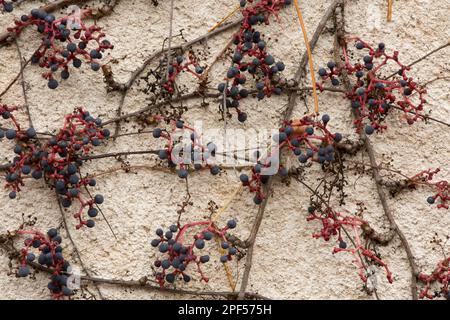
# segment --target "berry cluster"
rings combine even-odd
[[[247,118],[247,114],[239,109],[240,100],[247,97],[251,93],[247,89],[242,87],[246,82],[246,76],[242,73],[246,71],[256,80],[257,99],[261,100],[266,96],[270,97],[273,93],[277,94],[281,94],[281,88],[277,86],[277,78],[274,76],[286,68],[282,61],[276,62],[273,56],[267,53],[266,42],[264,41],[260,32],[255,30],[254,26],[262,23],[269,24],[269,18],[273,15],[277,16],[278,12],[286,5],[290,4],[291,0],[262,0],[257,2],[244,0],[239,2],[242,8],[241,12],[244,18],[239,31],[235,34],[233,42],[236,46],[232,59],[232,66],[227,70],[226,83],[218,84],[218,91],[226,94],[225,107],[227,111],[230,108],[236,108],[239,122],[245,122]],[[228,81],[232,81],[230,87],[228,87]]]
[[[74,294],[73,290],[68,287],[68,277],[64,274],[69,271],[70,263],[64,259],[61,246],[62,238],[58,233],[57,229],[49,229],[46,235],[38,231],[30,230],[31,231],[23,230],[18,231],[18,234],[27,235],[31,236],[24,241],[24,246],[21,250],[21,264],[18,270],[18,277],[27,277],[30,273],[30,269],[27,263],[34,263],[36,259],[36,255],[33,251],[33,249],[40,253],[36,261],[41,265],[49,268],[53,270],[51,280],[48,284],[48,287],[54,299],[58,299],[70,296]]]
[[[399,52],[395,51],[392,55],[387,54],[385,45],[381,42],[376,49],[358,38],[355,38],[357,50],[368,50],[367,54],[363,57],[362,62],[350,63],[347,50],[343,48],[345,62],[342,68],[338,67],[335,62],[329,62],[326,68],[320,68],[319,73],[323,81],[317,84],[318,88],[322,90],[324,81],[330,80],[332,85],[339,86],[340,82],[339,78],[344,71],[350,77],[352,88],[350,92],[346,92],[346,96],[351,102],[351,107],[356,110],[358,116],[354,123],[358,134],[363,128],[369,136],[377,130],[381,131],[388,128],[382,124],[390,110],[394,107],[403,111],[408,124],[412,124],[419,119],[423,119],[423,106],[426,101],[424,97],[426,90],[419,87],[412,77],[407,76],[410,67],[404,65],[398,61]],[[388,67],[390,61],[394,62],[400,69],[392,79],[381,74],[383,67]]]
[[[438,198],[440,202],[437,206],[437,208],[443,208],[448,209],[449,207],[448,201],[450,201],[450,185],[448,181],[441,181],[433,182],[434,175],[440,172],[440,168],[433,170],[431,169],[425,170],[410,178],[410,181],[414,184],[424,184],[432,187],[436,189],[436,194],[427,198],[427,202],[430,204],[434,204]]]
[[[53,15],[48,13],[41,9],[33,9],[29,15],[23,15],[20,20],[15,20],[15,27],[7,29],[9,31],[19,35],[25,27],[32,25],[36,26],[39,33],[42,34],[42,43],[32,56],[31,62],[49,70],[43,73],[43,77],[48,80],[48,87],[52,89],[56,89],[60,83],[54,77],[56,72],[60,70],[60,76],[64,81],[70,77],[69,68],[70,63],[76,68],[80,68],[83,61],[89,63],[92,70],[97,71],[101,68],[98,60],[102,59],[104,50],[114,48],[109,41],[104,39],[105,35],[97,25],[87,26],[81,21],[81,17],[90,16],[91,9],[83,10],[80,19],[73,14],[59,18],[57,18]]]
[[[44,177],[46,182],[59,194],[62,206],[66,208],[70,207],[73,201],[78,201],[80,205],[79,211],[73,216],[79,221],[77,229],[83,226],[93,227],[96,223],[91,219],[85,220],[82,215],[85,208],[88,208],[88,215],[92,218],[98,215],[98,211],[94,206],[103,203],[103,195],[95,195],[94,199],[85,200],[81,194],[81,187],[96,186],[96,181],[88,177],[84,178],[80,177],[79,168],[83,162],[82,157],[87,155],[92,148],[100,145],[110,134],[109,130],[100,128],[102,122],[100,118],[95,119],[87,112],[78,107],[73,113],[66,116],[63,128],[45,144],[41,145],[34,137],[36,133],[33,128],[23,131],[17,126],[17,130],[8,129],[5,134],[7,138],[16,141],[14,149],[16,156],[6,175],[6,188],[12,189],[9,195],[13,200],[24,184],[24,177],[30,175],[35,179],[40,179]],[[11,111],[4,111],[1,115],[5,118],[4,114]]]
[[[217,147],[214,143],[210,142],[205,145],[202,144],[202,137],[197,133],[195,129],[186,124],[183,120],[169,120],[161,116],[153,116],[156,121],[169,121],[171,125],[171,132],[158,128],[153,129],[153,137],[168,140],[164,149],[159,150],[158,155],[161,160],[167,160],[169,168],[174,168],[180,166],[177,173],[179,177],[183,179],[187,178],[189,166],[193,165],[194,170],[200,170],[204,168],[209,168],[212,175],[216,175],[220,173],[220,168],[214,164],[214,159]]]
[[[201,265],[210,261],[210,255],[198,255],[197,250],[204,249],[206,242],[216,238],[221,242],[221,248],[228,251],[219,258],[222,263],[229,262],[238,250],[228,242],[226,237],[227,231],[236,227],[236,220],[229,220],[224,228],[220,229],[211,221],[206,221],[194,222],[186,224],[180,228],[174,224],[165,233],[163,229],[157,229],[155,234],[159,237],[151,241],[152,246],[159,249],[160,252],[168,256],[164,259],[155,261],[154,266],[163,270],[156,273],[156,279],[162,288],[165,282],[174,283],[177,277],[182,277],[185,282],[189,282],[192,277],[185,272],[190,263],[195,263],[197,270],[203,281],[208,282],[209,280],[202,271]],[[195,230],[195,234],[191,237],[192,241],[187,243],[186,233]]]
[[[6,12],[12,12],[14,8],[13,9],[13,4],[12,2],[8,2],[5,0],[0,0],[0,5],[4,8],[2,9]]]
[[[273,140],[277,143],[276,149],[272,151],[270,155],[261,160],[258,153],[257,164],[252,168],[251,177],[246,174],[241,174],[240,179],[244,186],[248,187],[250,191],[256,193],[254,200],[254,204],[261,204],[265,196],[262,190],[262,185],[267,183],[269,179],[269,175],[265,174],[268,168],[278,165],[277,161],[280,161],[274,155],[279,153],[284,148],[289,149],[302,165],[311,162],[317,162],[323,165],[331,163],[335,160],[334,155],[335,150],[334,144],[342,140],[342,136],[339,132],[333,134],[327,129],[327,125],[330,120],[330,115],[324,114],[320,121],[307,116],[300,119],[286,121],[284,125],[279,131],[279,133],[273,136]],[[288,175],[288,170],[284,167],[280,165],[278,172],[283,176]]]
[[[386,263],[381,260],[372,250],[362,244],[360,237],[361,229],[363,225],[367,225],[367,222],[355,216],[344,216],[340,213],[336,212],[331,209],[319,210],[313,207],[309,207],[307,221],[312,221],[319,220],[322,225],[320,232],[313,234],[313,238],[322,238],[326,241],[330,240],[332,236],[337,236],[338,246],[333,249],[333,254],[340,252],[350,252],[354,259],[353,261],[359,269],[359,275],[362,281],[366,284],[368,279],[367,266],[362,258],[383,267],[385,269],[388,281],[392,284],[393,280],[392,274]],[[354,245],[354,248],[348,248],[347,243],[343,240],[341,232],[344,226],[352,227],[353,235],[351,241]]]
[[[440,261],[434,271],[429,276],[421,272],[418,276],[418,280],[425,283],[425,288],[422,289],[418,297],[422,299],[425,298],[432,299],[436,297],[444,296],[448,300],[450,300],[450,291],[449,287],[450,279],[450,257],[448,257],[442,261]],[[435,292],[434,295],[429,292],[433,283],[437,282],[441,284],[440,292]]]
[[[170,94],[174,93],[175,87],[175,80],[178,75],[183,72],[188,72],[195,76],[195,77],[200,78],[200,74],[202,74],[204,70],[196,61],[196,60],[190,53],[187,60],[182,56],[177,56],[168,67],[168,74],[167,78],[163,83],[163,88]],[[191,70],[193,66],[194,70]]]
[[[33,128],[26,131],[29,133],[28,135],[22,131],[20,125],[12,113],[19,109],[17,107],[0,104],[0,115],[2,119],[11,121],[16,129],[17,130],[11,129],[7,129],[6,131],[0,128],[0,140],[6,136],[10,140],[15,138],[24,139],[27,135],[30,139],[31,138],[35,137],[36,133]]]

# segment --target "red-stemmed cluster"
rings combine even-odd
[[[0,0],[0,5],[6,13],[7,12],[12,12],[14,8],[12,2],[9,2],[5,0]]]
[[[435,175],[440,172],[440,168],[435,169],[428,169],[421,172],[408,179],[410,184],[415,185],[419,184],[430,186],[436,190],[434,195],[427,198],[427,202],[430,204],[434,204],[440,198],[440,202],[437,206],[438,209],[441,208],[449,209],[449,205],[448,201],[450,201],[450,185],[448,181],[433,181]]]
[[[239,122],[245,122],[247,118],[247,114],[239,109],[240,100],[247,97],[250,91],[242,87],[246,82],[247,78],[243,73],[247,71],[249,75],[257,80],[256,87],[257,92],[256,96],[260,100],[273,94],[281,94],[281,89],[277,84],[278,80],[273,77],[285,69],[285,65],[280,61],[276,63],[273,56],[267,53],[266,43],[263,38],[260,32],[255,30],[254,26],[262,23],[269,24],[270,17],[275,16],[278,20],[278,12],[285,6],[290,4],[291,0],[268,0],[252,1],[240,1],[242,9],[243,21],[239,30],[234,36],[233,42],[236,46],[232,59],[232,66],[227,70],[226,82],[218,84],[218,90],[226,95],[225,104],[224,108],[228,109],[232,108],[236,109]]]
[[[21,33],[24,28],[31,25],[36,27],[38,32],[42,35],[42,42],[31,58],[31,62],[49,70],[43,73],[43,77],[48,80],[48,87],[52,89],[56,89],[60,83],[55,79],[55,73],[60,70],[60,77],[64,80],[69,78],[69,64],[76,68],[80,68],[83,62],[89,63],[92,70],[98,71],[100,68],[99,60],[103,58],[103,51],[114,48],[109,41],[104,39],[105,35],[97,25],[87,26],[83,23],[82,19],[89,16],[92,11],[91,9],[81,10],[80,12],[58,18],[51,14],[49,14],[42,9],[33,9],[29,15],[23,15],[20,20],[15,20],[15,26],[7,30],[13,32],[17,35]]]
[[[169,168],[174,168],[178,167],[178,176],[183,179],[187,178],[189,168],[192,167],[196,170],[200,170],[205,168],[209,168],[212,175],[216,175],[220,173],[220,168],[214,164],[214,159],[217,147],[214,143],[210,142],[205,145],[202,142],[202,136],[192,127],[188,125],[182,120],[171,120],[161,116],[152,117],[157,121],[168,121],[171,126],[170,132],[157,127],[153,131],[153,137],[158,138],[165,139],[167,142],[164,149],[159,150],[158,155],[161,160],[167,160]]]
[[[164,229],[157,229],[155,234],[159,237],[151,241],[152,246],[159,249],[160,252],[166,255],[165,259],[157,259],[153,265],[161,271],[156,272],[156,279],[162,288],[166,281],[173,284],[177,278],[182,278],[186,282],[190,281],[191,277],[186,270],[191,263],[195,264],[195,267],[200,275],[202,281],[208,282],[209,278],[203,273],[201,266],[210,260],[209,255],[199,255],[198,251],[204,249],[206,242],[215,239],[219,239],[222,250],[227,250],[225,254],[220,257],[220,261],[224,263],[231,261],[233,256],[237,254],[237,250],[233,245],[229,243],[226,237],[228,230],[236,228],[236,220],[229,220],[224,228],[218,228],[214,222],[210,221],[201,221],[189,223],[179,228],[176,224],[170,226],[168,231],[164,232]]]
[[[167,72],[167,78],[163,84],[163,88],[171,95],[175,90],[175,81],[178,75],[183,72],[187,72],[199,79],[204,70],[198,63],[194,57],[189,53],[187,60],[182,56],[178,56],[169,64]]]
[[[78,220],[77,229],[85,225],[92,228],[95,224],[94,220],[83,218],[83,212],[87,208],[89,217],[97,217],[98,211],[95,206],[104,202],[103,195],[96,195],[91,199],[85,199],[82,195],[81,188],[96,185],[96,181],[92,178],[80,176],[79,169],[83,162],[83,157],[87,156],[93,147],[99,146],[109,137],[110,133],[108,129],[101,129],[101,119],[92,117],[89,113],[78,107],[73,113],[66,116],[63,128],[44,145],[34,138],[36,134],[33,128],[23,132],[16,122],[17,131],[9,128],[6,132],[6,138],[17,141],[13,151],[17,154],[6,174],[6,188],[11,189],[10,198],[14,199],[24,184],[24,177],[30,175],[35,179],[40,179],[44,177],[48,185],[55,189],[60,198],[62,206],[66,208],[70,207],[73,201],[78,201],[80,208],[73,216]]]
[[[257,163],[252,169],[250,178],[248,174],[241,174],[240,179],[244,186],[248,187],[251,193],[256,193],[253,200],[255,204],[261,204],[265,196],[261,187],[268,182],[270,176],[266,171],[272,171],[274,166],[279,166],[278,173],[283,176],[288,175],[288,169],[279,164],[279,160],[277,156],[284,149],[290,150],[298,159],[301,164],[306,164],[309,162],[316,162],[325,165],[334,161],[335,144],[343,139],[340,133],[332,133],[328,130],[327,125],[331,118],[325,113],[320,121],[310,116],[306,116],[300,119],[286,121],[284,125],[273,138],[276,144],[269,154],[263,158],[258,155]]]
[[[419,297],[421,299],[426,298],[431,299],[443,296],[450,301],[450,292],[449,288],[450,278],[450,257],[447,258],[439,262],[436,267],[434,271],[429,275],[422,273],[418,274],[418,280],[426,285],[420,292]],[[441,286],[440,291],[433,294],[430,293],[431,288],[433,283],[435,283],[438,282]]]
[[[318,75],[322,77],[322,83],[317,83],[318,89],[323,90],[325,81],[330,80],[333,86],[340,86],[339,78],[344,71],[350,78],[352,88],[350,92],[346,92],[346,98],[351,101],[351,107],[357,111],[357,117],[354,123],[358,134],[363,128],[367,134],[371,134],[375,131],[381,131],[388,128],[382,123],[392,108],[401,109],[408,124],[412,124],[420,119],[424,119],[424,107],[426,90],[420,87],[407,73],[411,69],[398,60],[399,52],[395,50],[392,55],[388,54],[384,44],[380,43],[377,48],[373,48],[367,43],[357,38],[352,38],[356,43],[357,50],[369,50],[362,60],[353,64],[350,60],[347,50],[343,47],[344,64],[342,68],[338,67],[335,62],[328,62],[327,69],[321,68]],[[398,72],[390,76],[382,74],[383,68],[387,69],[391,61],[399,68]]]
[[[362,226],[368,223],[356,216],[343,216],[342,214],[331,209],[327,209],[322,212],[312,207],[308,210],[309,214],[306,221],[320,221],[322,225],[320,232],[312,234],[314,238],[322,238],[326,241],[329,241],[333,236],[337,236],[338,246],[333,249],[333,254],[340,252],[347,252],[351,253],[354,259],[353,261],[359,270],[359,275],[362,281],[367,285],[368,277],[367,273],[368,267],[364,260],[367,260],[384,268],[386,272],[387,279],[391,284],[393,281],[393,277],[386,263],[381,260],[377,255],[377,254],[363,244],[359,235],[362,233]],[[342,235],[343,229],[347,226],[351,228],[353,234],[347,233],[348,236],[352,237],[351,241],[354,246],[353,248],[349,248],[343,239]]]
[[[2,104],[0,104],[0,116],[5,120],[11,120],[11,121],[16,129],[17,133],[19,133],[19,135],[25,133],[20,130],[20,125],[13,115],[13,112],[17,111],[19,109],[15,106],[10,106]],[[0,130],[0,138],[3,138],[5,135],[5,130],[1,129]]]
[[[56,229],[49,229],[46,235],[37,230],[19,230],[17,233],[21,235],[25,235],[29,236],[24,241],[24,247],[20,250],[21,255],[20,262],[21,264],[17,273],[19,277],[26,277],[30,274],[30,270],[27,264],[34,263],[37,258],[37,264],[51,269],[52,273],[48,287],[51,293],[52,299],[60,299],[64,297],[68,297],[74,294],[73,290],[68,285],[68,278],[67,274],[70,270],[70,263],[64,259],[63,252],[62,254],[63,249],[60,244],[63,240]],[[39,252],[38,258],[33,251]]]

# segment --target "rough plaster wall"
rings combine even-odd
[[[274,195],[269,201],[256,243],[252,270],[248,290],[273,298],[300,299],[373,299],[362,290],[356,268],[347,254],[331,255],[333,244],[311,238],[319,224],[305,222],[309,196],[306,189],[293,180],[288,186],[276,178],[273,185]],[[177,176],[154,170],[137,170],[133,173],[117,172],[100,177],[94,190],[102,193],[106,200],[102,207],[118,238],[114,240],[105,222],[98,218],[94,229],[71,232],[90,271],[105,278],[139,279],[144,276],[151,276],[151,266],[157,252],[148,244],[158,226],[167,227],[177,219],[177,210],[185,195],[185,186]],[[394,14],[392,23],[385,23],[386,1],[346,1],[346,30],[370,42],[385,42],[388,49],[399,49],[401,61],[411,62],[447,41],[450,30],[449,20],[450,0],[394,1]],[[170,1],[162,0],[157,8],[153,7],[150,0],[122,0],[112,15],[98,21],[115,47],[110,58],[118,60],[113,69],[118,81],[126,81],[131,73],[149,54],[159,49],[168,32]],[[38,68],[31,65],[25,71],[31,112],[35,126],[39,131],[54,130],[60,126],[64,115],[72,111],[75,106],[84,106],[92,113],[107,119],[114,117],[120,98],[118,93],[107,94],[101,74],[84,68],[72,73],[70,79],[54,91],[48,90]],[[442,167],[440,178],[450,180],[449,129],[436,123],[417,123],[412,127],[400,122],[398,114],[388,119],[389,130],[384,134],[371,137],[379,161],[386,157],[393,158],[393,166],[408,176],[427,168]],[[402,193],[394,199],[388,199],[396,220],[410,242],[419,267],[429,273],[442,257],[429,243],[435,233],[442,239],[449,234],[450,215],[448,211],[429,207],[425,200],[430,192],[420,189]],[[36,228],[43,229],[61,225],[61,216],[53,193],[40,182],[27,181],[27,185],[16,200],[9,200],[6,192],[0,192],[0,233],[15,229],[22,221],[22,215],[37,217]],[[293,6],[280,13],[281,22],[260,29],[269,37],[269,52],[286,63],[286,78],[292,77],[305,49]],[[175,1],[174,34],[181,29],[188,40],[203,34],[235,6],[236,1]],[[208,215],[207,207],[210,199],[222,206],[238,185],[238,177],[232,169],[214,178],[207,172],[192,174],[189,180],[193,203],[183,216],[184,222]],[[410,299],[410,270],[404,251],[397,237],[388,246],[377,248],[394,273],[395,283],[388,284],[382,269],[377,274],[380,299]],[[11,272],[8,256],[0,253],[0,299],[48,299],[47,274],[37,273],[35,279],[17,279]],[[364,217],[378,230],[386,230],[388,223],[382,211],[374,182],[369,175],[357,176],[350,174],[346,209],[351,213],[361,201],[367,208]],[[252,98],[245,101],[244,108],[250,117],[243,126],[234,117],[228,128],[243,127],[275,128],[280,116],[279,111],[286,103],[286,95],[257,103]],[[347,102],[335,93],[323,93],[319,95],[321,111],[332,115],[331,128],[356,139]],[[246,190],[236,198],[228,211],[220,217],[223,223],[230,216],[238,219],[237,235],[244,239],[248,236],[257,210]],[[441,75],[449,75],[448,47],[413,67],[413,73],[421,83]],[[433,116],[448,122],[450,115],[448,81],[436,81],[428,87],[428,108],[433,109]],[[171,299],[191,297],[100,284],[103,295],[110,299]],[[200,108],[200,100],[187,101],[188,110],[184,116],[187,121],[202,120],[204,127],[223,127],[216,103],[212,101],[206,108]],[[151,137],[143,135],[121,138],[95,151],[106,152],[154,148],[162,144]],[[208,284],[193,281],[187,285],[178,282],[177,288],[210,290],[230,290],[220,263],[210,263],[205,272],[212,278]],[[14,45],[0,49],[0,88],[4,88],[15,76],[20,67],[16,49]],[[311,36],[330,0],[301,1],[306,24]],[[332,34],[324,33],[314,52],[316,70],[332,58]],[[204,64],[210,63],[232,35],[233,30],[208,40]],[[123,111],[130,112],[143,108],[146,96],[134,86],[126,97]],[[13,18],[42,2],[28,0],[10,15],[0,15],[0,31],[10,25]],[[30,56],[37,43],[34,31],[26,30],[18,42],[25,57]],[[109,158],[84,165],[83,172],[93,172],[120,165]],[[20,84],[15,84],[1,103],[23,104]],[[225,62],[212,67],[212,88],[217,85],[224,73]],[[151,164],[156,161],[151,156],[133,156],[128,158],[131,164]],[[12,157],[11,145],[5,141],[0,144],[1,162]],[[322,172],[314,166],[309,170],[307,181],[313,184]],[[67,257],[76,262],[70,243],[66,237],[63,243]],[[235,274],[242,276],[245,264],[242,259],[238,264],[231,264]],[[293,116],[302,116],[306,111],[305,105],[300,99]],[[133,123],[123,123],[121,130],[133,131]],[[364,152],[354,158],[368,162]],[[311,109],[313,99],[307,96],[306,103]],[[74,224],[67,211],[69,225],[73,228]],[[27,121],[23,112],[18,120]],[[217,251],[210,251],[217,258]]]

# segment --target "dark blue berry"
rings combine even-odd
[[[19,155],[22,153],[22,147],[20,145],[16,145],[14,148],[14,153],[15,153]]]
[[[373,59],[372,56],[364,56],[364,57],[363,59],[366,64],[371,63]]]
[[[307,155],[303,154],[301,154],[298,158],[299,162],[302,163],[306,163],[308,159]]]
[[[248,175],[244,174],[241,174],[240,177],[240,181],[245,184],[249,182],[249,178]]]
[[[51,238],[55,238],[53,237],[57,236],[58,232],[57,229],[53,228],[52,228],[48,230],[47,235]]]
[[[3,5],[4,10],[9,13],[13,11],[13,4],[10,2],[5,2]]]
[[[176,126],[179,130],[180,129],[184,128],[184,121],[181,120],[177,120],[176,122]]]
[[[95,194],[94,201],[97,204],[102,204],[104,201],[104,197],[102,195],[98,194],[96,196]]]
[[[253,199],[254,203],[257,205],[261,204],[263,200],[261,196],[257,195],[255,195]]]
[[[247,119],[247,114],[244,112],[240,112],[238,115],[238,121],[242,123],[246,121]]]
[[[167,159],[168,155],[167,151],[163,149],[161,150],[159,150],[158,153],[158,157],[161,159]]]
[[[170,283],[173,283],[175,280],[175,276],[171,273],[169,274],[167,274],[166,277],[166,281]]]
[[[212,175],[216,175],[220,172],[220,168],[217,166],[213,166],[212,168],[211,166],[210,172]]]
[[[218,86],[218,91],[222,93],[224,92],[226,84],[224,83],[220,83]]]
[[[267,55],[264,59],[264,62],[268,65],[272,65],[275,61],[273,57],[271,55]]]
[[[164,253],[168,251],[169,247],[169,245],[168,244],[164,242],[165,243],[161,243],[159,247],[159,251],[162,253]]]
[[[98,211],[97,209],[92,207],[93,208],[89,208],[88,210],[88,213],[89,217],[93,218],[97,216],[98,215]]]
[[[234,229],[236,227],[237,223],[233,218],[231,221],[230,219],[227,223],[227,227],[231,229]]]
[[[18,272],[18,276],[21,277],[27,277],[29,275],[30,271],[29,267],[27,266],[20,266]]]
[[[79,189],[75,188],[73,188],[69,190],[69,193],[71,197],[77,197],[79,194]]]
[[[185,169],[180,169],[179,171],[178,169],[178,174],[179,178],[183,179],[187,178],[188,174],[188,171]]]
[[[98,71],[100,68],[100,64],[96,63],[97,62],[92,62],[91,65],[91,69],[94,71]]]
[[[211,232],[207,231],[203,233],[203,235],[204,239],[208,241],[212,239],[213,238],[213,234]]]
[[[34,138],[36,136],[36,132],[34,128],[29,128],[26,130],[26,134],[28,138]]]
[[[53,79],[50,79],[48,83],[48,87],[51,89],[55,89],[57,88],[59,84],[57,80]]]
[[[284,63],[282,62],[277,62],[276,65],[277,69],[281,72],[284,71],[285,67]]]
[[[153,137],[156,138],[160,138],[162,133],[162,130],[159,128],[155,128],[152,133]]]
[[[320,68],[318,73],[319,73],[320,76],[323,77],[327,75],[327,72],[325,68]]]
[[[201,66],[196,66],[195,68],[195,72],[198,74],[202,74],[204,70]]]
[[[73,66],[76,68],[80,68],[82,64],[82,61],[79,59],[75,58],[73,61]]]
[[[205,245],[205,244],[204,240],[200,239],[197,239],[195,242],[195,247],[198,249],[203,249]]]
[[[10,140],[14,139],[16,136],[16,131],[13,129],[8,129],[5,134],[6,138]]]
[[[412,90],[411,89],[407,87],[408,88],[405,88],[403,92],[404,94],[404,95],[408,96],[412,94]]]
[[[33,262],[35,259],[36,258],[34,253],[28,253],[26,257],[26,260],[29,262]]]
[[[342,138],[342,134],[338,133],[335,133],[334,139],[336,142],[340,142],[341,141],[343,137]]]
[[[63,70],[61,73],[61,78],[65,80],[66,80],[70,77],[70,73],[66,70]]]
[[[365,127],[365,133],[369,135],[373,134],[375,130],[373,127],[374,126],[368,125]]]
[[[351,106],[353,109],[357,109],[361,107],[361,105],[359,101],[355,100],[353,102],[352,100]]]

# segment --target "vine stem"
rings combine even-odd
[[[28,117],[29,125],[32,129],[34,127],[30,111],[28,98],[26,90],[24,72],[25,67],[25,63],[23,59],[20,47],[18,43],[17,39],[14,39],[20,62],[20,70],[19,72],[20,74],[22,91],[24,100],[27,117]]]
[[[375,181],[377,192],[384,212],[390,224],[390,229],[394,231],[399,237],[402,244],[405,250],[411,270],[411,293],[413,301],[418,299],[417,290],[417,282],[418,268],[413,255],[409,243],[397,224],[390,208],[387,202],[387,197],[382,185],[382,180],[376,160],[374,150],[371,142],[362,129],[361,136],[371,164],[373,177]],[[345,8],[345,4],[343,2],[340,6],[340,15],[336,11],[334,22],[336,31],[333,52],[334,50],[335,59],[338,65],[341,65],[340,58],[340,50],[341,46],[345,48],[346,44],[345,39],[345,16],[344,12]],[[342,75],[344,84],[348,92],[351,90],[351,85],[347,74],[343,71]],[[353,113],[355,117],[358,117],[358,110],[353,109]]]
[[[267,204],[269,195],[273,180],[273,176],[271,176],[264,188],[264,192],[266,196],[260,206],[253,226],[249,237],[244,244],[248,246],[244,272],[242,277],[240,289],[238,297],[240,299],[244,299],[247,286],[248,286],[249,279],[252,263],[255,240],[261,224]],[[319,23],[309,44],[310,50],[314,49],[320,36],[324,30],[327,22],[333,14],[337,6],[343,2],[343,0],[335,0],[326,11]],[[288,120],[291,116],[293,109],[296,104],[296,100],[298,95],[298,91],[291,91],[289,95],[288,102],[282,116],[281,122]],[[298,68],[295,74],[294,79],[298,82],[303,78],[306,72],[306,66],[308,62],[308,52],[305,52]]]
[[[66,231],[67,236],[69,239],[73,247],[82,267],[82,268],[87,275],[90,276],[90,272],[87,269],[81,257],[81,254],[74,240],[71,235],[64,212],[64,210],[59,199],[59,197],[55,190],[56,197],[63,222],[64,227]],[[98,286],[95,283],[95,286],[99,294],[100,299],[104,301],[104,298]]]
[[[98,276],[81,275],[80,279],[86,282],[90,282],[96,284],[106,284],[118,286],[141,288],[153,292],[160,292],[174,294],[198,296],[211,296],[224,297],[230,299],[236,299],[238,294],[236,292],[226,291],[201,291],[187,290],[172,288],[161,288],[156,281],[149,281],[146,276],[138,280],[110,279]],[[15,257],[20,257],[20,251],[11,246],[7,246],[6,241],[11,237],[8,235],[0,235],[0,244],[5,250],[9,252]],[[53,274],[54,270],[50,268],[41,265],[35,262],[26,261],[26,263],[37,270],[45,272],[49,274]],[[245,292],[245,299],[266,300],[272,300],[257,293],[249,292]]]

